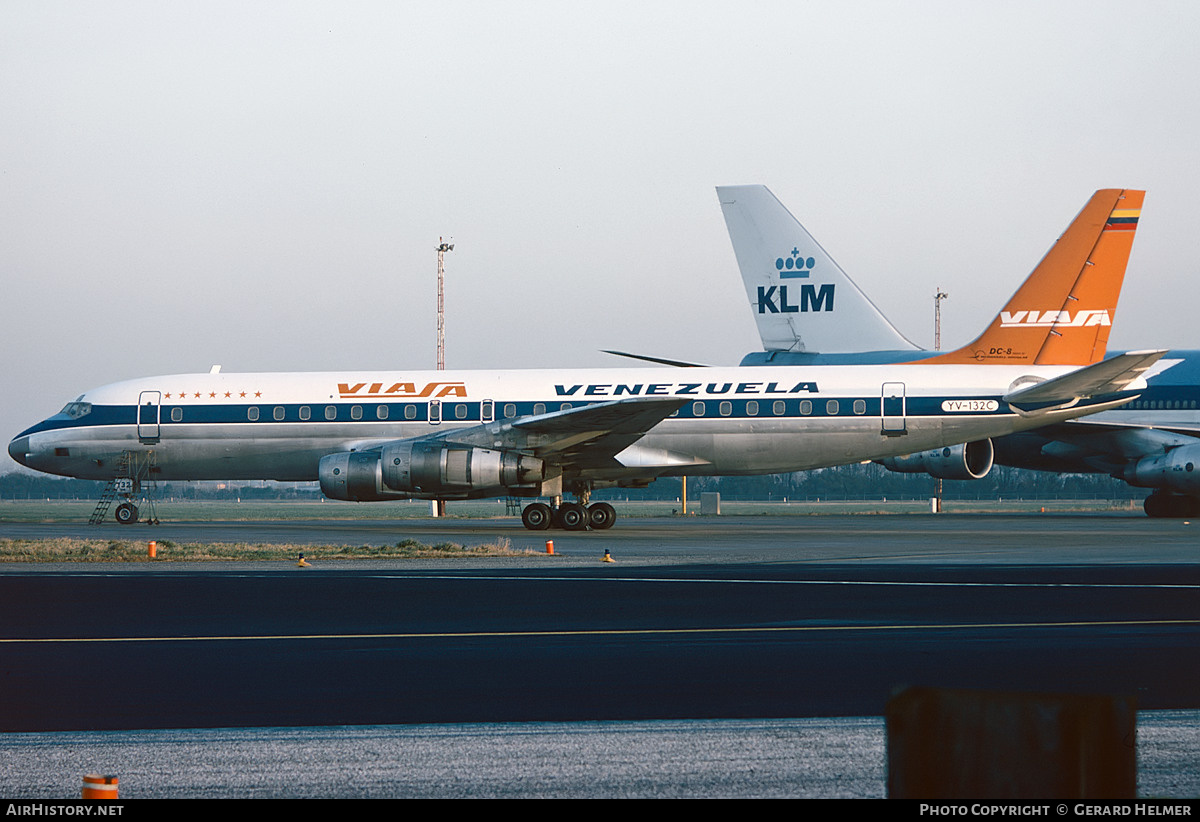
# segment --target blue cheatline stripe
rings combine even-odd
[[[378,403],[190,405],[162,404],[159,422],[165,429],[173,425],[280,424],[363,423],[368,424],[429,422],[429,402]],[[699,398],[682,406],[671,419],[719,419],[764,420],[881,417],[881,397],[793,397],[785,398]],[[94,406],[90,414],[78,418],[56,415],[23,432],[21,436],[42,431],[135,424],[139,407],[134,405]],[[600,401],[555,401],[494,402],[493,413],[496,421],[588,406]],[[905,416],[958,418],[1011,414],[1007,405],[996,397],[975,399],[997,399],[997,410],[989,412],[954,413],[942,411],[941,404],[945,398],[908,397]],[[481,423],[481,402],[440,402],[441,423]],[[386,409],[386,416],[380,416],[380,408]],[[302,415],[305,408],[308,415],[306,420]]]

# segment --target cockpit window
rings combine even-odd
[[[74,401],[67,404],[60,413],[75,419],[80,418],[92,412],[92,404],[87,402]]]

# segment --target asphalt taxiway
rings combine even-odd
[[[1183,711],[1193,730],[1200,697],[1200,547],[1192,524],[1127,516],[990,516],[956,515],[624,520],[607,533],[528,533],[506,520],[262,523],[180,523],[130,528],[0,523],[0,537],[69,535],[302,544],[380,544],[401,539],[474,543],[505,539],[538,551],[552,537],[557,553],[486,559],[321,562],[300,570],[291,556],[260,563],[4,564],[0,573],[0,730],[27,733],[163,728],[390,726],[436,723],[652,722],[670,720],[880,716],[893,689],[906,684],[963,688],[1099,693],[1133,696],[1143,711]],[[617,562],[599,562],[606,548]]]
[[[0,731],[279,725],[602,720],[880,715],[889,693],[902,684],[1135,695],[1142,709],[1200,708],[1200,564],[1195,563],[1197,532],[1189,525],[1130,517],[947,517],[915,516],[627,522],[622,530],[581,534],[554,533],[556,553],[513,558],[319,563],[301,570],[293,562],[232,564],[154,562],[52,567],[12,564],[0,569],[0,620],[4,667]],[[180,524],[143,531],[167,539],[287,540],[355,544],[398,534],[431,541],[540,540],[503,521]],[[71,527],[5,525],[0,536],[16,531],[61,534]],[[94,693],[107,694],[102,712],[89,703]],[[599,562],[605,548],[618,562]]]

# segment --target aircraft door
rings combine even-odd
[[[141,391],[139,397],[137,415],[137,426],[139,442],[145,444],[157,443],[160,438],[160,425],[161,393],[157,391]]]
[[[888,436],[906,435],[906,405],[905,384],[900,382],[887,382],[882,385],[881,394],[881,414],[882,426],[881,433]]]

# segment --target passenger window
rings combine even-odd
[[[747,416],[757,416],[759,412],[759,407],[758,402],[754,400],[749,400],[746,405],[746,410]]]
[[[282,421],[285,417],[285,410],[283,406],[276,406],[273,411],[273,416],[276,421]]]
[[[786,406],[785,402],[781,400],[778,400],[773,403],[773,412],[775,416],[780,416],[784,415],[786,410]]]
[[[249,421],[257,421],[259,418],[259,410],[257,406],[252,406],[247,409],[247,417]]]
[[[693,403],[693,415],[696,417],[703,417],[705,414],[705,403],[702,401],[697,401]]]
[[[840,410],[840,406],[838,400],[829,400],[826,405],[826,413],[831,416],[836,416]]]
[[[384,405],[377,406],[376,415],[378,420],[384,420],[388,419],[389,413],[388,406]]]
[[[417,415],[416,407],[410,404],[404,407],[404,415],[405,419],[410,420],[416,419]]]
[[[812,413],[812,402],[808,400],[802,400],[800,403],[800,411],[801,415],[807,416]]]
[[[732,413],[732,404],[728,401],[722,401],[719,405],[719,414],[722,416],[730,416]]]
[[[516,415],[516,409],[515,404],[511,403],[505,403],[503,411],[505,418],[514,418]]]
[[[299,418],[305,421],[309,420],[311,416],[311,411],[309,406],[301,406],[299,410]]]
[[[358,405],[354,405],[351,409],[351,418],[354,420],[361,420],[363,415],[362,407]]]
[[[325,407],[324,415],[326,420],[335,420],[337,415],[336,407],[332,405],[329,405]]]
[[[853,413],[857,415],[863,415],[866,411],[866,404],[865,400],[859,399],[854,401],[853,406]]]

